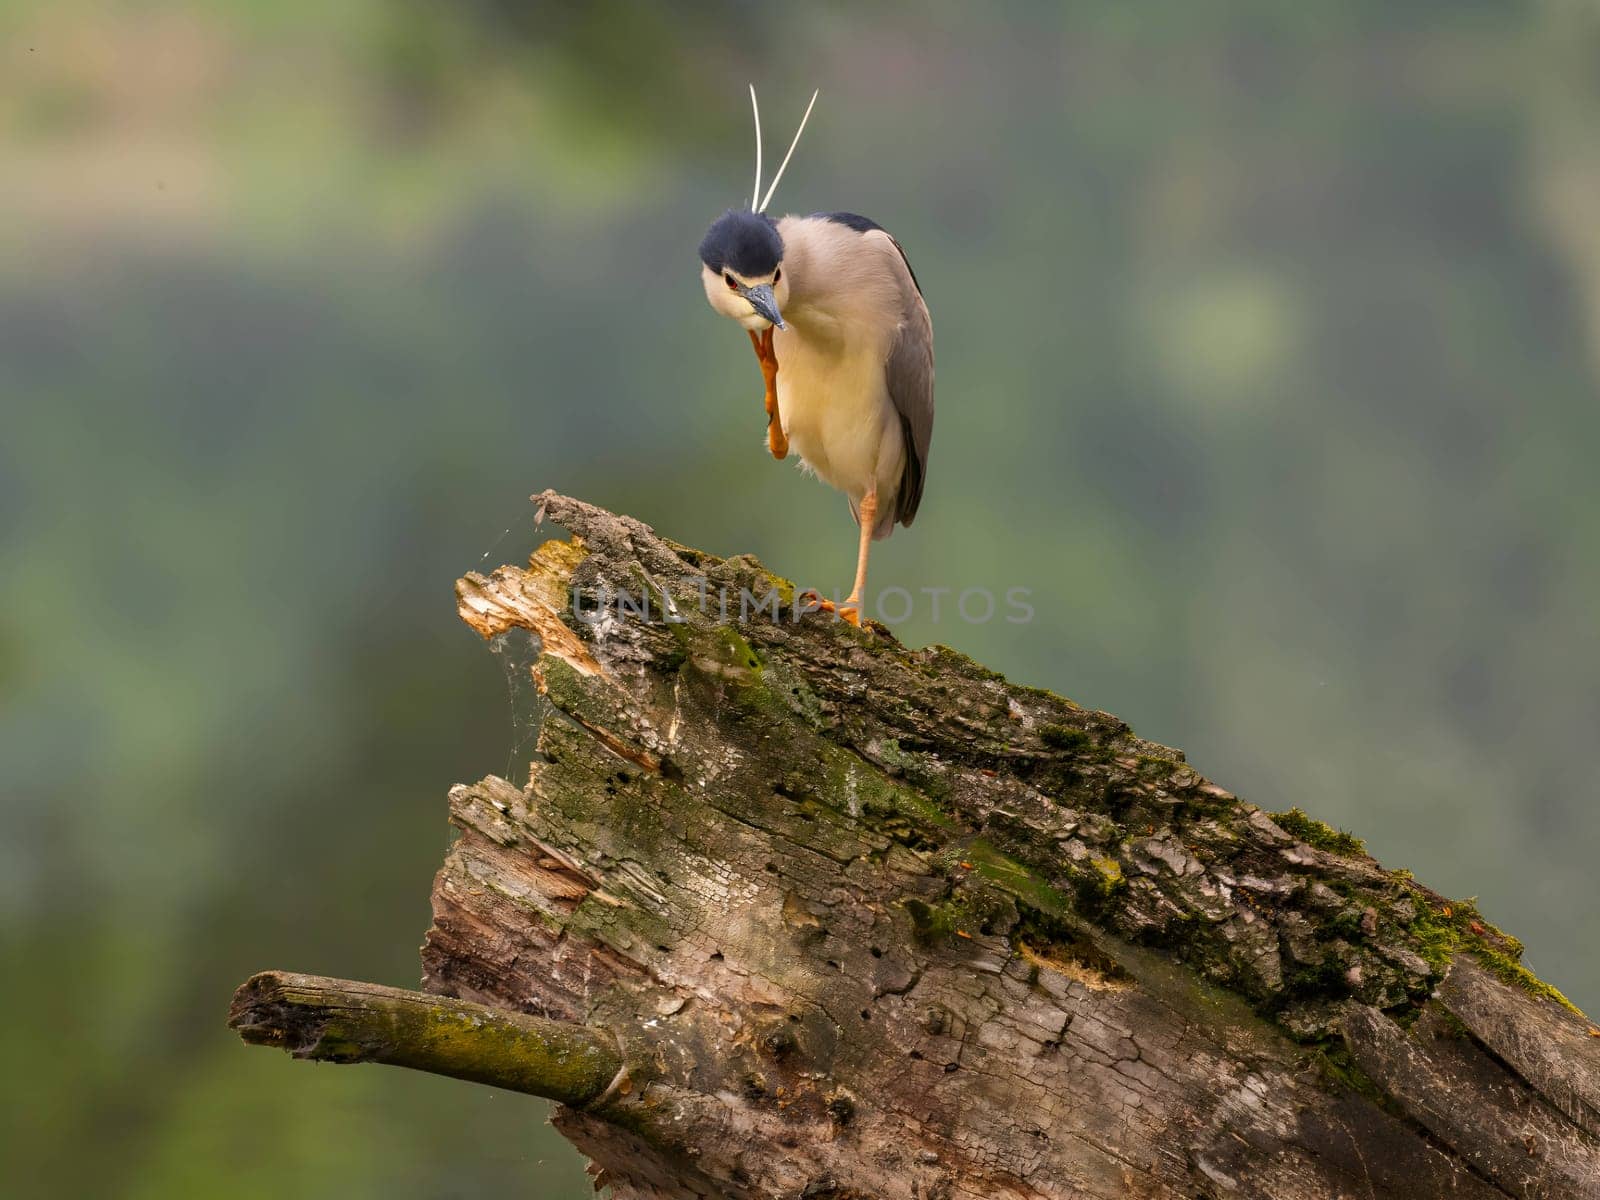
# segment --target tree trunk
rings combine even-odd
[[[529,563],[459,582],[460,615],[497,646],[531,632],[534,652],[513,666],[544,698],[536,745],[515,783],[494,777],[451,791],[450,820],[461,832],[435,882],[424,970],[422,1016],[350,1027],[350,997],[371,985],[261,976],[241,990],[233,1021],[250,1036],[312,1057],[399,1062],[562,1099],[554,1121],[619,1196],[930,1200],[1001,1197],[1600,1198],[1600,1031],[1517,964],[1521,948],[1464,902],[1449,901],[1365,855],[1359,842],[1293,810],[1273,816],[1239,800],[1113,717],[1005,680],[945,647],[907,651],[883,629],[857,630],[821,613],[794,617],[794,588],[747,557],[719,560],[665,540],[638,522],[547,492],[539,508],[576,537],[544,544]]]

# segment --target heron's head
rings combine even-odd
[[[788,281],[782,267],[784,244],[773,219],[754,211],[730,209],[714,222],[699,247],[702,281],[709,303],[716,312],[736,320],[747,330],[760,331],[771,325],[786,329],[781,313],[788,298]]]

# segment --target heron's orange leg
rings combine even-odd
[[[781,460],[788,455],[788,444],[779,415],[776,382],[778,364],[773,346],[773,328],[770,326],[759,334],[754,331],[747,331],[751,340],[763,374],[765,385],[764,407],[768,418],[769,449],[774,458]]]
[[[862,599],[865,589],[872,536],[878,513],[878,498],[875,489],[862,498],[858,511],[860,526],[857,569],[853,590],[844,601],[836,605],[811,591],[804,596],[821,611],[834,612],[842,619],[859,627],[862,623]]]
[[[860,528],[857,568],[853,589],[845,604],[853,608],[857,615],[854,623],[859,624],[859,614],[866,583],[871,542],[878,514],[878,499],[875,488],[868,491],[861,501],[858,513]]]

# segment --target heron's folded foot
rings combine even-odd
[[[768,432],[769,451],[774,458],[781,461],[787,457],[789,448],[787,439],[776,417],[769,419]]]
[[[768,434],[769,450],[774,458],[781,460],[788,456],[788,443],[778,412],[776,384],[778,364],[773,346],[773,330],[770,326],[759,334],[754,331],[748,331],[763,374],[765,389],[764,406],[768,419]]]
[[[858,627],[862,627],[861,607],[859,599],[853,596],[837,604],[811,589],[801,592],[799,597],[800,603],[812,611],[832,613],[839,619]]]

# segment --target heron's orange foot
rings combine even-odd
[[[778,402],[776,384],[778,365],[773,344],[773,329],[769,327],[760,333],[748,331],[764,380],[764,410],[768,418],[768,432],[769,450],[774,458],[781,460],[788,456],[788,442],[778,415]]]
[[[836,604],[810,588],[800,594],[799,599],[801,603],[813,611],[832,613],[839,619],[859,628],[862,624],[860,601],[852,597]]]
[[[764,375],[769,381],[775,377],[778,367],[773,341],[773,329],[769,327],[759,334],[753,331],[747,331]]]
[[[769,451],[775,459],[782,460],[787,457],[789,449],[787,438],[778,419],[774,415],[769,418],[768,431]]]

